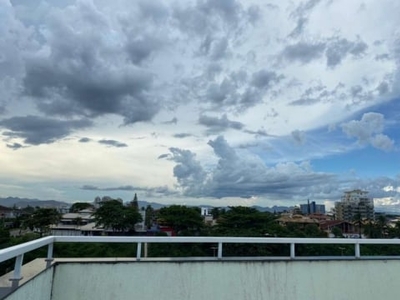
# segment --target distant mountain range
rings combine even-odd
[[[55,200],[46,200],[32,199],[26,198],[12,197],[8,197],[6,198],[0,198],[0,205],[8,207],[11,207],[15,206],[18,208],[24,208],[28,206],[37,207],[35,206],[44,207],[58,207],[69,206],[72,204],[64,202]]]
[[[18,208],[24,208],[28,206],[37,207],[35,206],[42,207],[53,207],[58,208],[63,207],[67,207],[73,204],[65,202],[56,200],[45,200],[24,198],[14,197],[8,197],[6,198],[0,198],[0,205],[2,206],[11,207],[15,206]],[[277,212],[281,212],[286,211],[291,209],[291,207],[281,206],[266,207],[256,206],[251,207],[255,208],[260,211]],[[139,207],[146,207],[149,205],[151,205],[153,209],[159,209],[163,207],[168,206],[167,204],[162,204],[154,202],[138,201]],[[206,205],[201,205],[199,206],[212,208],[214,206]]]

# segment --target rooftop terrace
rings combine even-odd
[[[370,256],[362,255],[364,245],[400,245],[400,240],[372,239],[324,239],[272,238],[204,237],[84,237],[50,236],[23,244],[0,250],[0,262],[10,259],[15,259],[15,270],[1,279],[2,289],[4,299],[29,299],[52,300],[77,299],[127,299],[134,295],[139,299],[309,299],[375,299],[380,296],[397,298],[396,288],[400,265],[400,255],[387,255]],[[54,243],[83,243],[129,243],[137,249],[135,258],[53,258]],[[186,244],[195,243],[208,244],[215,250],[212,256],[200,257],[148,257],[146,249],[148,244],[167,244]],[[245,248],[254,245],[282,245],[287,248],[288,255],[276,256],[226,256],[223,248],[230,244],[243,244]],[[310,256],[298,255],[296,249],[304,245],[346,245],[353,248],[353,255],[325,256]],[[47,247],[47,257],[22,266],[24,254],[41,247]]]

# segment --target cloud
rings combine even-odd
[[[369,144],[378,149],[388,151],[393,149],[394,142],[387,136],[383,134],[385,120],[383,114],[372,112],[364,113],[361,120],[353,120],[348,122],[341,125],[343,131],[347,136],[356,138],[359,144]]]
[[[6,145],[9,149],[10,148],[14,150],[17,150],[23,148],[24,148],[24,146],[18,143],[14,143],[12,144],[8,144]]]
[[[81,137],[83,138],[80,138],[78,142],[83,143],[87,143],[91,141],[91,139],[86,137]]]
[[[301,2],[291,13],[291,17],[296,19],[296,26],[291,32],[288,37],[295,38],[301,35],[305,30],[308,20],[309,15],[317,4],[321,1],[319,0],[310,0],[305,2]]]
[[[22,138],[26,144],[36,145],[52,143],[69,135],[75,130],[82,129],[92,126],[92,122],[86,119],[72,120],[62,120],[44,117],[34,116],[27,116],[23,117],[13,117],[0,121],[0,126],[9,131],[3,131],[3,135],[12,138]]]
[[[241,123],[236,121],[232,121],[227,118],[226,114],[224,114],[221,118],[202,115],[199,118],[199,124],[206,126],[208,128],[207,132],[210,134],[221,132],[226,130],[229,129],[241,130],[244,126],[245,125]]]
[[[185,195],[190,195],[196,197],[203,195],[202,186],[205,180],[207,175],[200,164],[195,157],[196,155],[190,151],[177,148],[170,148],[171,156],[170,160],[174,161],[178,164],[173,168],[173,175],[177,178],[178,184],[184,191]]]
[[[179,120],[175,117],[173,118],[169,121],[166,121],[162,123],[164,124],[172,124],[176,125],[178,121]]]
[[[148,60],[154,52],[160,49],[162,45],[162,41],[159,40],[151,36],[141,36],[141,37],[131,40],[127,43],[126,48],[129,58],[132,63],[136,65],[140,65],[144,62]]]
[[[35,98],[38,108],[43,112],[50,115],[77,116],[100,116],[106,114],[116,114],[122,116],[125,124],[151,120],[159,109],[159,104],[149,95],[153,84],[153,74],[134,65],[149,57],[158,44],[150,39],[141,38],[128,42],[125,48],[109,42],[117,32],[121,32],[120,28],[107,20],[107,16],[90,2],[79,2],[74,6],[70,6],[61,11],[54,9],[50,14],[42,47],[26,56],[25,64],[26,72],[23,82],[25,95]],[[135,61],[131,63],[127,62],[128,58]]]
[[[372,137],[370,142],[372,146],[376,148],[381,150],[388,151],[392,150],[394,147],[394,141],[392,140],[387,136],[383,134],[378,134]]]
[[[245,152],[238,152],[228,145],[224,137],[220,136],[208,142],[218,159],[217,165],[206,171],[195,158],[195,154],[188,150],[176,149],[170,149],[172,155],[171,159],[178,164],[174,169],[174,175],[177,179],[179,187],[183,189],[185,195],[221,198],[228,197],[244,197],[261,196],[276,199],[285,199],[290,200],[294,198],[312,194],[319,197],[332,192],[337,188],[337,182],[332,174],[313,172],[307,162],[297,164],[291,162],[278,164],[273,167],[267,167],[260,158]]]
[[[145,192],[145,196],[156,196],[157,194],[168,195],[176,195],[176,191],[174,191],[170,190],[167,186],[149,187],[143,187],[128,185],[112,187],[100,187],[92,185],[84,185],[79,189],[90,191],[120,191]]]
[[[295,130],[291,132],[291,135],[294,140],[296,144],[301,145],[303,145],[304,144],[306,139],[305,135],[305,131]]]
[[[289,105],[298,106],[303,106],[312,105],[319,102],[320,101],[319,99],[311,98],[303,98],[301,99],[295,100],[289,103]]]
[[[270,88],[273,83],[276,83],[283,79],[283,76],[276,73],[272,71],[263,70],[259,70],[261,71],[256,72],[252,75],[252,79],[251,84],[259,89],[266,89]]]
[[[184,138],[188,137],[193,136],[192,134],[188,133],[176,133],[178,134],[174,134],[173,137],[178,138]]]
[[[273,135],[268,134],[264,129],[255,130],[257,131],[249,130],[245,129],[245,130],[242,131],[249,134],[252,134],[256,136],[257,137],[261,136],[264,137],[268,137]]]
[[[333,38],[328,45],[325,53],[327,61],[327,66],[333,68],[340,64],[348,55],[350,55],[355,58],[362,56],[366,51],[368,49],[368,45],[360,39],[358,39],[355,41],[350,41],[344,38]]]
[[[170,154],[162,154],[158,156],[158,159],[162,159],[170,157]]]
[[[101,139],[103,140],[99,140],[98,143],[101,144],[118,148],[124,147],[128,147],[129,146],[125,143],[120,142],[115,140],[105,139]]]
[[[326,44],[322,42],[312,43],[299,42],[296,44],[289,45],[284,48],[281,54],[283,58],[289,61],[296,61],[304,64],[309,63],[314,60],[322,57],[326,47]]]

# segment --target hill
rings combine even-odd
[[[32,199],[26,198],[12,197],[9,197],[5,198],[0,198],[0,205],[8,207],[12,207],[14,206],[23,208],[28,206],[37,207],[35,206],[44,207],[53,207],[58,208],[56,207],[70,206],[71,204],[65,202],[54,200],[46,200]]]

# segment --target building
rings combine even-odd
[[[357,219],[368,220],[374,220],[375,216],[373,199],[368,196],[368,192],[357,189],[357,190],[348,191],[344,193],[340,202],[336,202],[335,204],[336,220],[354,221],[357,217]]]
[[[325,205],[321,204],[316,204],[313,200],[310,204],[309,200],[307,204],[301,204],[300,207],[301,212],[303,215],[318,214],[325,214]]]

